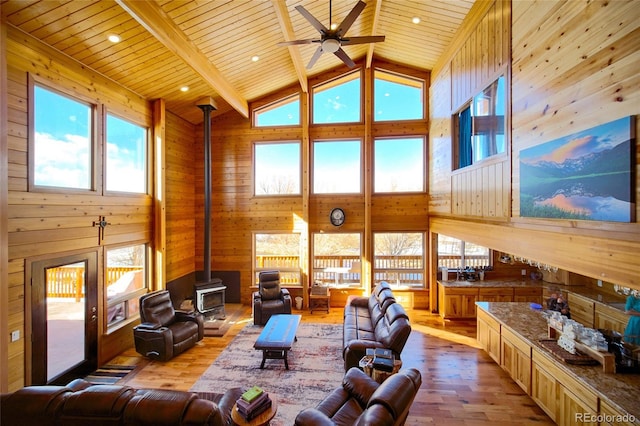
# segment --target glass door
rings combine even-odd
[[[32,355],[32,384],[65,384],[74,378],[87,374],[96,368],[97,360],[97,253],[88,253],[41,261],[32,263],[32,326],[33,332]]]

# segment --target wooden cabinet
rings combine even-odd
[[[446,319],[473,318],[476,316],[476,309],[475,304],[478,293],[478,288],[446,288],[439,284],[439,310],[440,316]]]
[[[477,321],[476,320],[477,328],[477,340],[480,345],[490,356],[496,363],[501,364],[501,336],[500,325],[497,321],[482,310],[478,310]]]
[[[595,324],[594,328],[601,329],[607,329],[614,330],[623,334],[628,322],[629,316],[618,309],[611,307],[596,304],[595,309],[595,314],[594,318]]]
[[[595,302],[592,300],[576,294],[574,293],[569,293],[568,300],[571,316],[572,319],[579,322],[585,326],[592,328],[594,327],[594,310]]]
[[[542,287],[515,287],[514,290],[513,302],[526,302],[542,304]]]
[[[591,404],[582,400],[565,386],[558,384],[558,411],[556,420],[555,420],[558,425],[568,426],[589,424],[593,424],[595,419],[597,418],[597,401],[595,401],[595,407]]]
[[[513,294],[514,290],[510,287],[495,287],[483,288],[479,288],[478,301],[497,302],[513,302]]]
[[[553,421],[556,421],[557,404],[556,397],[556,393],[557,385],[555,377],[553,373],[554,368],[543,356],[539,354],[538,350],[534,348],[532,351],[531,397]]]
[[[598,396],[584,385],[555,366],[553,362],[541,354],[538,349],[532,348],[532,374],[531,397],[557,424],[563,426],[567,425],[592,424],[598,412]]]
[[[501,326],[501,365],[504,370],[508,372],[512,379],[528,394],[530,394],[531,388],[531,348],[528,343],[504,326]]]
[[[600,425],[603,426],[605,425],[628,426],[636,425],[632,417],[627,414],[626,415],[622,413],[606,401],[601,399],[600,402]]]

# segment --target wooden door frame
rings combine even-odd
[[[34,326],[33,305],[32,300],[34,293],[32,286],[33,282],[33,266],[42,263],[44,268],[49,267],[46,262],[51,262],[51,266],[62,263],[64,264],[83,261],[87,260],[89,264],[86,273],[90,274],[87,281],[88,285],[93,279],[95,282],[95,288],[91,289],[87,284],[86,290],[90,291],[85,298],[95,297],[95,304],[98,312],[99,299],[100,275],[99,266],[100,248],[87,249],[68,252],[56,253],[25,259],[25,367],[25,385],[33,385],[33,356],[34,350],[33,334]],[[90,335],[84,337],[95,342],[87,358],[97,366],[99,348],[98,329],[99,322],[96,317],[94,326]],[[85,318],[85,323],[88,319],[89,318]],[[93,271],[90,269],[93,265]],[[91,274],[96,275],[93,278]]]

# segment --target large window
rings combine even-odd
[[[415,79],[394,73],[378,70],[374,72],[375,81],[374,84],[374,121],[382,121],[424,119],[424,80]]]
[[[296,141],[292,142],[272,143],[256,143],[254,146],[254,191],[255,195],[296,195],[301,193],[301,164],[300,143]]]
[[[147,129],[109,114],[107,114],[106,123],[106,190],[113,191],[143,193],[147,193],[147,148],[148,144]]]
[[[68,97],[44,88],[38,85],[34,85],[34,109],[33,114],[34,124],[33,163],[33,182],[34,186],[82,189],[88,190],[93,189],[93,126],[94,106]]]
[[[315,141],[313,145],[313,193],[318,194],[349,193],[361,193],[361,144],[359,140],[345,140],[343,141]]]
[[[358,233],[317,233],[313,235],[313,282],[332,286],[361,287],[361,235]]]
[[[440,234],[438,236],[438,269],[445,267],[450,270],[462,270],[468,268],[481,268],[491,266],[492,262],[491,253],[490,249],[485,247]]]
[[[424,138],[419,138],[376,139],[374,150],[375,155],[374,164],[374,192],[420,192],[425,190],[425,171]]]
[[[395,286],[409,288],[421,288],[425,287],[424,272],[424,233],[374,233],[374,253],[373,272],[374,284],[384,280]]]
[[[255,254],[254,273],[254,282],[257,286],[258,280],[258,276],[261,271],[274,270],[280,271],[280,276],[281,284],[287,286],[301,286],[301,267],[300,263],[301,241],[301,237],[299,233],[256,233],[254,236],[254,250]]]
[[[457,160],[455,168],[463,168],[495,155],[506,153],[505,124],[505,106],[506,98],[504,77],[501,76],[487,88],[477,95],[458,113],[454,115],[453,120],[456,131],[454,147],[454,156]]]
[[[300,124],[300,95],[295,95],[258,109],[254,113],[254,122],[256,127],[277,126],[294,126]]]
[[[144,243],[132,246],[110,249],[106,250],[106,270],[105,274],[107,307],[107,326],[113,326],[130,318],[138,317],[139,311],[138,299],[141,295],[147,292],[147,247]]]
[[[341,77],[313,88],[313,124],[327,124],[357,122],[361,122],[361,85],[360,72],[358,71]]]

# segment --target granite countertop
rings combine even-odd
[[[454,281],[456,280],[446,281],[440,280],[439,283],[448,288],[471,288],[476,287],[480,288],[507,287],[544,287],[544,286],[542,281],[535,281],[527,279],[528,280],[495,280],[473,281]]]
[[[640,375],[636,374],[610,374],[604,373],[601,366],[583,366],[567,364],[559,361],[538,343],[539,339],[548,338],[548,323],[542,315],[542,311],[531,309],[530,303],[506,302],[476,302],[478,307],[527,341],[531,346],[539,349],[542,354],[557,365],[560,369],[581,382],[591,389],[602,399],[607,401],[621,412],[631,414],[636,418],[636,422],[640,422]]]

